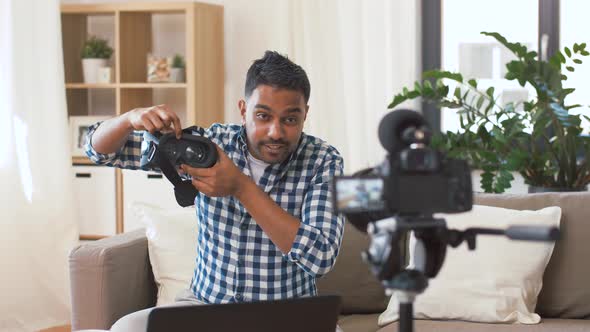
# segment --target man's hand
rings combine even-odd
[[[165,105],[160,105],[146,108],[138,108],[127,112],[121,115],[105,121],[100,124],[92,136],[92,145],[96,152],[103,154],[113,153],[119,151],[127,141],[130,134],[133,130],[146,130],[153,134],[155,131],[168,132],[175,132],[177,138],[180,138],[182,134],[182,129],[179,117]]]
[[[238,168],[222,149],[216,146],[219,158],[216,164],[209,168],[194,168],[185,164],[181,165],[181,169],[188,174],[192,176],[192,183],[195,188],[206,195],[211,197],[232,196],[237,196],[245,181],[250,181],[250,179],[238,169]]]
[[[136,130],[146,130],[153,134],[154,132],[159,131],[164,133],[175,132],[178,139],[182,136],[182,130],[180,120],[178,116],[166,105],[159,105],[146,108],[138,108],[128,112],[126,115],[131,127]]]

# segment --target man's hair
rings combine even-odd
[[[310,84],[306,73],[303,68],[293,62],[286,57],[274,51],[266,51],[263,57],[254,61],[248,70],[246,78],[245,89],[245,95],[248,99],[254,90],[260,85],[267,85],[276,88],[294,90],[303,93],[306,104],[310,96]]]

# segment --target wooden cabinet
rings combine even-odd
[[[63,4],[61,8],[62,38],[68,116],[118,116],[134,108],[162,104],[170,105],[178,114],[184,127],[194,125],[207,126],[215,122],[223,122],[224,104],[223,6],[191,2],[179,3],[145,3]],[[97,35],[108,40],[114,51],[109,64],[112,69],[112,83],[84,84],[80,54],[83,43],[91,35]],[[185,83],[147,83],[147,54],[163,56],[183,55],[185,59]],[[116,203],[116,233],[124,231],[124,197],[130,197],[124,192],[123,173],[116,169],[114,195]],[[86,157],[73,157],[73,163],[77,165],[90,164]]]

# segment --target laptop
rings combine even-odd
[[[280,300],[254,302],[188,306],[176,307],[161,307],[153,309],[148,316],[147,332],[289,332],[335,332],[341,303],[340,295],[324,295],[322,296],[308,297]]]

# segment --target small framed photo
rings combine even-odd
[[[85,149],[85,142],[89,127],[96,123],[111,118],[107,116],[70,116],[69,120],[71,135],[72,157],[86,156]]]

